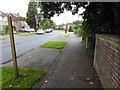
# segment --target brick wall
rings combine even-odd
[[[94,54],[94,66],[97,72],[103,87],[104,88],[120,88],[120,36],[110,35],[106,34],[102,35],[104,34],[97,34],[96,37],[95,53]]]

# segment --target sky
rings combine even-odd
[[[20,15],[21,16],[26,17],[26,14],[28,7],[29,0],[1,0],[0,3],[0,11],[4,12],[5,13],[19,13]],[[56,16],[55,14],[55,16],[51,18],[57,25],[63,24],[64,22],[64,24],[69,22],[70,23],[71,23],[76,20],[82,20],[82,18],[80,15],[78,18],[78,14],[74,15],[72,15],[72,13],[68,11],[64,11],[66,12],[60,15],[61,16]],[[81,13],[85,10],[81,9],[80,8],[79,13]]]
[[[57,25],[63,24],[64,22],[64,24],[68,23],[72,23],[74,21],[79,20],[83,20],[81,16],[79,14],[80,14],[85,10],[81,8],[80,7],[78,14],[73,15],[72,14],[70,11],[64,11],[66,12],[59,15],[60,16],[54,15],[55,16],[51,18],[52,20],[56,22]]]

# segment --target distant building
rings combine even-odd
[[[0,30],[3,30],[5,25],[8,25],[7,18],[7,14],[0,11]]]
[[[6,25],[8,25],[7,16],[15,17],[16,18],[21,17],[19,13],[16,14],[12,13],[4,13],[0,11],[0,30],[4,30]],[[24,21],[13,21],[12,23],[14,24],[12,25],[16,27],[16,30],[18,30],[22,28],[22,27],[27,28],[29,28],[29,25]]]
[[[69,23],[65,24],[62,24],[57,26],[62,26],[65,30],[66,27],[69,28],[69,26],[73,25],[73,23]]]

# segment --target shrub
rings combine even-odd
[[[0,35],[6,35],[6,34],[5,30],[0,30]]]
[[[9,28],[7,24],[5,27],[5,34],[9,34],[8,33]]]
[[[73,29],[71,25],[69,28],[69,32],[73,32]]]

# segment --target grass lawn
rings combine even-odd
[[[69,37],[70,35],[70,33],[64,33],[66,34],[62,34],[59,36],[65,37]]]
[[[40,78],[44,76],[46,71],[45,70],[37,69],[23,68],[19,68],[19,72],[20,76],[17,78],[15,78],[15,76],[13,72],[13,67],[4,67],[0,68],[1,70],[2,68],[2,88],[31,88],[35,82],[36,81],[40,79]]]
[[[40,47],[47,48],[60,49],[64,48],[66,46],[67,42],[65,41],[50,41],[52,42],[48,42],[40,46]]]
[[[25,36],[36,35],[36,32],[31,32],[33,33],[25,33],[15,34],[18,36]]]
[[[8,38],[5,37],[0,37],[0,40],[4,40]]]

